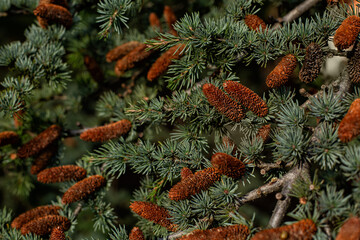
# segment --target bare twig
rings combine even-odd
[[[277,29],[277,28],[281,27],[282,23],[285,23],[290,22],[301,16],[303,13],[307,11],[317,3],[321,1],[319,0],[306,0],[292,10],[283,17],[278,19],[278,23],[276,23],[273,27],[273,29]]]
[[[73,213],[73,217],[76,218],[78,214],[79,214],[82,209],[83,203],[81,202],[79,203],[78,204]]]
[[[91,128],[84,128],[82,129],[73,129],[65,130],[64,133],[64,137],[71,137],[78,136],[85,131]]]
[[[283,197],[282,199],[278,200],[270,220],[268,225],[271,228],[279,227],[286,213],[291,201],[291,196],[290,198],[289,194],[291,191],[293,184],[299,177],[300,176],[309,171],[309,166],[307,162],[305,162],[305,163],[296,167],[295,167],[286,174],[286,181],[284,182],[284,186],[281,192],[281,193]]]

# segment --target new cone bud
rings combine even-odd
[[[61,131],[61,127],[57,125],[52,125],[49,127],[34,138],[22,146],[20,148],[17,153],[19,158],[24,158],[33,156],[39,153],[46,148],[52,144],[60,137]]]
[[[55,226],[51,232],[51,234],[49,240],[66,240],[66,238],[65,234],[63,230],[60,226],[57,226],[56,228]]]
[[[339,139],[343,142],[349,142],[360,134],[360,98],[354,100],[349,109],[347,113],[341,121],[339,127],[338,131],[338,135]]]
[[[186,177],[172,187],[169,192],[169,198],[176,201],[181,200],[187,199],[203,190],[207,190],[211,186],[217,181],[220,180],[221,174],[217,169],[213,168],[208,168],[198,171],[194,174]]]
[[[142,231],[141,232],[140,228],[136,227],[134,227],[131,231],[129,235],[129,240],[145,240],[145,238]]]
[[[337,30],[336,30],[333,41],[334,45],[340,50],[343,50],[348,48],[354,44],[356,39],[359,34],[360,30],[360,17],[356,16],[350,16],[345,19]]]
[[[200,239],[213,240],[227,239],[246,240],[250,232],[249,228],[245,225],[237,224],[239,225],[234,225],[222,227],[212,228],[214,229],[202,230],[196,230],[180,238],[179,240],[196,240]]]
[[[106,56],[106,61],[108,62],[112,62],[122,58],[123,57],[129,53],[134,49],[139,46],[143,44],[142,43],[135,41],[130,41],[114,48],[107,53]]]
[[[336,238],[336,240],[356,240],[360,239],[360,218],[356,217],[351,217],[344,223],[340,229],[338,234]]]
[[[244,117],[244,112],[241,106],[218,88],[212,84],[208,83],[204,84],[202,88],[203,92],[207,99],[210,104],[211,105],[215,107],[219,112],[227,117],[231,120],[235,122],[240,122]]]
[[[267,76],[266,81],[266,85],[271,88],[275,88],[279,87],[283,85],[287,82],[294,71],[297,63],[297,61],[296,57],[292,54],[287,54],[289,55],[284,56],[281,60],[269,75]]]
[[[18,134],[12,131],[5,131],[0,133],[0,147],[3,146],[10,144],[14,144],[18,142],[19,142],[19,138]]]
[[[239,102],[244,106],[256,114],[257,116],[262,117],[266,116],[268,113],[268,108],[266,104],[262,99],[261,97],[251,90],[243,85],[237,82],[227,80],[223,85],[225,90],[231,97]]]
[[[241,178],[245,173],[245,164],[240,160],[225,153],[220,153],[220,152],[214,154],[211,159],[211,162],[214,168],[216,169],[222,174],[232,178],[237,179]]]
[[[176,231],[177,227],[178,226],[174,224],[168,219],[171,217],[166,209],[157,205],[153,203],[140,201],[136,201],[132,203],[131,202],[130,208],[133,212],[137,214],[143,218],[156,223],[164,227],[170,231]]]
[[[62,202],[63,204],[67,204],[81,200],[87,198],[94,193],[99,190],[106,185],[106,181],[105,178],[99,175],[95,175],[84,179],[78,182],[68,189],[64,194],[62,198]]]
[[[42,171],[37,175],[37,179],[39,182],[46,183],[52,183],[69,181],[74,180],[74,181],[78,181],[86,177],[87,172],[84,168],[74,165],[64,165],[66,166],[61,166],[50,168],[48,168]]]
[[[162,54],[153,64],[149,70],[147,74],[147,78],[150,82],[156,79],[166,72],[169,67],[174,59],[178,59],[182,56],[183,52],[182,52],[185,46],[184,44],[180,44],[172,47]]]
[[[11,226],[13,228],[19,229],[27,223],[35,219],[48,215],[58,215],[59,210],[62,209],[58,206],[46,205],[44,206],[40,206],[27,211],[21,214],[12,221]]]
[[[108,124],[104,126],[97,127],[89,129],[80,134],[80,139],[81,139],[85,141],[98,142],[102,142],[117,138],[129,132],[131,128],[131,122],[128,120],[124,119],[114,123]]]
[[[33,12],[35,16],[40,17],[45,20],[46,20],[44,24],[44,22],[40,22],[43,27],[47,27],[47,24],[52,24],[57,23],[55,24],[60,24],[67,28],[70,28],[72,24],[72,16],[70,12],[65,8],[59,5],[53,4],[42,4],[37,6],[35,10]]]
[[[261,18],[256,15],[246,15],[244,20],[246,25],[251,29],[257,31],[259,31],[260,25],[263,31],[266,27],[266,25],[265,23]]]
[[[312,220],[309,219],[305,219],[290,225],[284,226],[278,228],[268,229],[261,231],[255,234],[251,240],[264,240],[285,239],[294,239],[309,240],[313,239],[313,235],[317,232],[317,228],[315,224]]]
[[[31,233],[41,236],[47,235],[50,234],[53,228],[59,226],[65,231],[66,231],[70,228],[71,224],[68,218],[64,217],[65,216],[53,215],[48,215],[43,217],[35,219],[31,221],[24,225],[21,229],[21,233],[24,235]]]

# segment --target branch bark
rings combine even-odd
[[[276,23],[273,27],[273,29],[277,29],[277,28],[281,27],[282,23],[285,23],[290,22],[301,16],[303,13],[307,11],[317,3],[321,1],[319,0],[306,0],[292,10],[283,17],[278,19],[278,23]]]

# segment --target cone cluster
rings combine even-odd
[[[246,15],[244,20],[246,25],[251,29],[257,31],[259,31],[260,25],[263,31],[266,27],[266,25],[265,23],[261,18],[256,15]]]
[[[284,235],[288,236],[287,237],[286,239],[292,239],[311,240],[313,236],[316,232],[317,228],[315,224],[312,220],[309,219],[305,219],[290,225],[279,227],[280,228],[267,229],[259,232],[254,235],[251,240],[264,240],[283,239],[285,239],[280,237]]]
[[[5,131],[0,133],[0,147],[3,146],[10,144],[14,144],[18,142],[19,140],[19,138],[18,134],[12,131]]]
[[[359,35],[360,29],[360,17],[356,16],[350,16],[345,19],[337,30],[336,30],[333,41],[334,45],[340,50],[344,50],[348,48],[354,44],[358,35]]]
[[[349,142],[360,134],[360,98],[354,100],[349,109],[347,113],[341,121],[339,127],[338,131],[338,135],[339,139],[343,142]]]
[[[25,144],[21,146],[17,153],[18,157],[23,158],[31,157],[32,156],[36,155],[53,143],[60,137],[61,133],[61,127],[57,125],[52,125],[49,127],[34,138]]]
[[[66,0],[40,0],[38,5],[33,12],[35,16],[37,16],[38,21],[41,27],[46,29],[48,25],[54,24],[58,24],[62,25],[67,28],[70,28],[72,24],[72,16],[68,9],[68,5]]]
[[[61,166],[50,168],[48,168],[42,171],[37,175],[37,179],[39,182],[46,183],[52,183],[69,181],[74,180],[74,181],[78,181],[86,177],[87,172],[84,168],[74,165],[64,165],[66,166]]]
[[[340,229],[338,234],[336,238],[336,240],[356,240],[360,239],[360,218],[356,217],[351,217],[344,223]]]
[[[130,209],[135,213],[141,217],[148,220],[156,223],[160,225],[173,232],[177,230],[177,225],[173,224],[169,219],[171,217],[166,209],[157,205],[153,203],[140,201],[135,201],[130,205]]]
[[[33,209],[27,211],[23,213],[17,217],[12,221],[11,226],[12,228],[21,229],[24,225],[33,220],[44,216],[51,215],[58,215],[59,210],[62,209],[58,206],[47,205],[43,206],[40,206]]]
[[[81,132],[80,139],[81,139],[85,141],[98,142],[102,142],[107,141],[111,139],[117,138],[129,132],[131,128],[131,122],[128,120],[124,119],[117,122],[98,127],[92,128],[87,130],[82,133]]]
[[[145,238],[142,231],[141,232],[140,228],[136,227],[134,227],[131,231],[129,235],[129,240],[145,240]]]
[[[217,111],[229,118],[231,120],[235,122],[240,122],[244,117],[244,111],[242,107],[238,103],[223,92],[218,88],[212,84],[208,83],[203,85],[202,90],[207,99],[210,104],[211,105],[215,107]]]
[[[277,65],[266,78],[266,85],[270,88],[276,88],[281,86],[285,84],[289,79],[291,75],[294,71],[297,64],[297,60],[296,58],[293,54],[289,54],[285,56],[281,59],[281,60]]]
[[[302,82],[306,83],[310,83],[314,81],[317,77],[319,75],[323,60],[323,53],[321,48],[318,44],[314,43],[312,43],[308,45],[306,49],[306,53],[303,65],[299,73],[299,78]]]
[[[106,181],[105,178],[99,175],[94,175],[89,177],[88,177],[78,182],[68,189],[64,194],[62,198],[62,202],[63,204],[67,204],[81,200],[87,198],[95,192],[99,190],[106,185]]]
[[[31,233],[42,236],[51,234],[52,229],[59,226],[66,231],[70,228],[71,224],[69,219],[63,216],[55,215],[46,215],[48,216],[41,217],[33,220],[24,225],[21,229],[21,233],[24,235]]]
[[[178,239],[180,240],[196,240],[201,239],[212,240],[227,239],[246,240],[250,232],[249,228],[245,225],[237,224],[239,225],[234,225],[223,227],[219,227],[211,229],[205,230],[196,230],[186,235]]]
[[[88,55],[85,55],[84,58],[84,64],[86,67],[91,76],[97,83],[101,83],[104,79],[104,77],[103,72],[98,64],[94,58]]]
[[[156,50],[148,50],[148,45],[138,42],[134,41],[130,41],[114,48],[107,53],[106,58],[107,62],[117,61],[116,62],[114,71],[117,76],[121,76],[124,72],[135,67],[138,64],[151,56]],[[183,45],[178,45],[173,47],[172,47],[163,53],[155,62],[151,67],[148,72],[147,77],[150,82],[156,79],[166,72],[168,68],[171,64],[173,59],[179,59],[182,55]],[[165,6],[163,14],[170,31],[173,35],[177,35],[177,32],[174,30],[173,25],[176,21],[176,17],[173,11],[169,6]],[[155,30],[162,30],[160,20],[155,13],[150,13],[149,18],[150,26]]]

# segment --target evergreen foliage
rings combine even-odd
[[[299,0],[284,1],[245,0],[168,2],[129,0],[74,0],[68,2],[72,25],[67,29],[53,19],[46,28],[46,17],[33,18],[26,28],[23,41],[6,42],[0,48],[0,66],[4,76],[0,81],[0,132],[13,131],[21,138],[13,143],[0,138],[0,191],[2,195],[0,213],[0,239],[49,239],[47,235],[21,234],[21,230],[12,228],[11,223],[20,213],[45,203],[61,207],[59,215],[72,224],[66,234],[69,239],[128,239],[132,226],[139,227],[147,239],[175,239],[193,231],[219,228],[239,224],[247,226],[250,230],[249,239],[268,226],[267,234],[278,234],[276,229],[282,225],[294,224],[301,230],[302,222],[313,223],[313,239],[335,239],[342,224],[352,216],[360,217],[360,144],[358,134],[360,130],[360,111],[349,107],[360,95],[357,83],[351,81],[348,68],[339,69],[335,77],[328,76],[328,64],[335,55],[348,59],[356,57],[354,48],[338,50],[332,46],[334,35],[341,25],[341,31],[350,31],[359,40],[358,32],[341,24],[350,16],[358,15],[360,6],[342,3],[328,5],[309,0],[310,8],[304,9]],[[98,179],[74,189],[75,180],[53,184],[40,184],[29,170],[38,163],[45,168],[73,163],[86,169],[86,179]],[[0,18],[18,14],[30,14],[43,1],[1,0],[0,5]],[[305,61],[307,48],[312,42],[317,44],[318,60],[324,61],[321,71],[308,64],[302,71],[316,72],[316,79],[306,84],[299,79],[299,72]],[[345,143],[339,139],[338,132],[340,123],[349,111],[352,115],[351,141]],[[131,40],[141,42],[120,58],[107,61],[106,55],[112,49]],[[223,84],[227,81],[238,84],[251,96],[234,97]],[[77,137],[90,129],[103,126],[91,139],[101,139],[102,143],[86,143]],[[215,164],[210,158],[219,153],[241,163],[241,169],[232,170],[232,164],[221,159]],[[22,154],[22,146],[36,138],[41,141],[31,155]],[[178,190],[179,199],[171,199],[172,187],[188,178],[196,180]],[[166,51],[177,46],[176,59],[154,63]],[[109,123],[125,121],[127,129],[112,136]],[[159,16],[161,26],[154,28],[147,23],[150,14]],[[225,176],[223,167],[228,171],[241,171],[241,179]],[[266,112],[256,114],[248,110],[260,102]],[[165,74],[147,80],[147,72],[150,68]],[[52,125],[57,125],[57,134],[40,134]],[[205,84],[217,90],[210,98],[203,88]],[[220,97],[228,99],[232,104],[222,111]],[[268,9],[279,11],[277,16],[264,16]],[[50,0],[46,4],[60,4],[66,0]],[[134,203],[139,208],[130,213],[129,205]],[[270,86],[265,80],[274,69]],[[245,109],[241,116],[232,117],[240,109]],[[264,126],[267,131],[265,138],[260,132]],[[255,16],[252,23],[258,26],[250,26],[248,19]],[[259,207],[258,198],[268,204]],[[116,67],[126,63],[126,71]],[[246,109],[236,98],[246,102]],[[64,202],[64,194],[72,200]],[[304,15],[299,17],[291,9]],[[146,213],[138,206],[146,206]],[[292,229],[288,234],[299,234]],[[358,74],[353,67],[351,75]],[[173,10],[178,18],[171,15]]]

